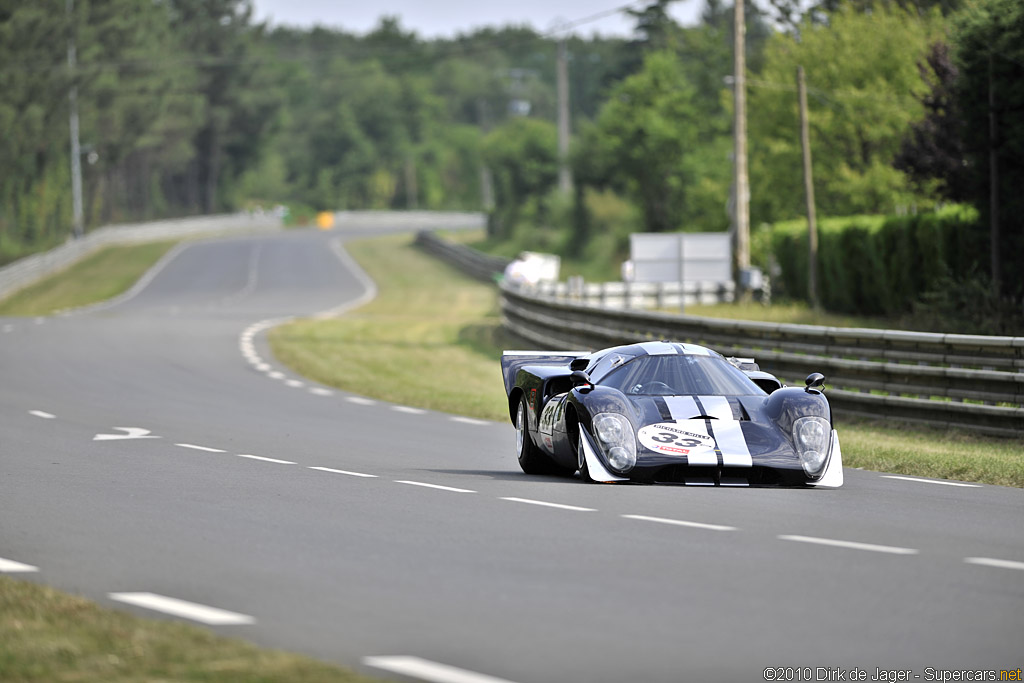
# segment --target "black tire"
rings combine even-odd
[[[515,423],[516,431],[516,442],[517,458],[520,466],[524,473],[530,474],[571,476],[572,472],[560,466],[553,461],[534,444],[529,432],[528,409],[525,396],[521,396],[518,404]]]

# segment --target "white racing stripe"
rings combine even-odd
[[[7,559],[0,558],[0,573],[20,573],[37,572],[38,568],[34,566]]]
[[[695,522],[648,516],[624,514],[622,518],[672,525],[719,531],[736,531],[736,527]]]
[[[721,421],[733,421],[734,418],[732,409],[727,398],[723,396],[699,396],[698,399],[703,409],[703,414],[713,417]],[[715,422],[711,426],[715,428]]]
[[[709,350],[703,347],[697,345],[684,343],[682,346],[686,354],[693,355],[709,356],[710,354]]]
[[[993,567],[997,568],[1012,569],[1024,571],[1024,562],[997,559],[993,558],[973,557],[964,558],[964,563]]]
[[[902,555],[918,554],[919,550],[908,548],[871,544],[822,538],[801,536],[799,535],[779,535],[778,539],[807,543],[859,550]]]
[[[512,683],[511,681],[450,666],[411,656],[375,656],[363,658],[363,663],[367,666],[433,683]]]
[[[396,480],[395,483],[405,484],[409,485],[440,490],[451,492],[464,493],[476,493],[476,491],[465,489],[433,484],[421,482],[405,480]]]
[[[309,469],[325,472],[334,473],[351,476],[365,478],[378,478],[378,475],[368,474],[325,467],[320,467],[309,467]]]
[[[181,617],[209,625],[242,625],[255,623],[255,619],[250,616],[186,601],[150,593],[110,593],[109,597],[114,600],[175,616]]]
[[[503,497],[500,499],[508,501],[523,503],[533,505],[573,511],[596,511],[596,509],[555,503],[515,497]]]
[[[665,396],[664,400],[668,407],[672,419],[679,421],[687,420],[695,416],[701,414],[693,397],[687,396]]]
[[[727,467],[752,467],[752,458],[746,443],[740,422],[730,419],[712,421],[711,428],[723,458],[723,465]]]
[[[949,481],[924,479],[919,478],[891,475],[881,475],[880,478],[926,483],[950,486],[978,488],[982,487],[982,485]]]

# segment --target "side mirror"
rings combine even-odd
[[[585,392],[593,389],[593,385],[587,373],[581,370],[576,370],[571,373],[570,378],[573,387]]]
[[[805,381],[806,386],[805,391],[818,390],[823,390],[825,379],[824,375],[820,373],[813,373],[807,377]]]

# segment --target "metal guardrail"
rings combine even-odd
[[[451,264],[477,279],[494,282],[512,260],[485,254],[467,246],[445,240],[428,231],[421,231],[417,233],[415,242],[419,247],[431,254]]]
[[[1012,437],[1024,437],[1024,337],[1010,337],[912,332],[878,329],[828,327],[716,319],[663,313],[605,309],[599,306],[553,300],[503,284],[500,291],[504,325],[513,333],[541,347],[597,349],[641,340],[668,339],[703,344],[724,354],[756,358],[761,367],[796,385],[810,372],[821,372],[827,376],[831,404],[836,413],[898,419]],[[489,280],[499,271],[496,260],[459,244],[443,249],[433,244],[428,250]],[[431,235],[430,243],[444,241]]]
[[[71,240],[47,252],[31,255],[0,268],[0,300],[41,278],[65,268],[92,252],[102,247],[117,244],[126,244],[200,236],[240,234],[256,231],[273,230],[281,228],[281,218],[270,214],[254,214],[240,213],[197,217],[102,227],[90,232],[80,239]]]

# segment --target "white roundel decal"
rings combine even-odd
[[[695,454],[715,450],[715,441],[706,431],[702,421],[690,420],[683,427],[678,424],[664,423],[649,425],[640,429],[637,434],[640,443],[650,450],[667,455],[685,456],[690,457]]]

